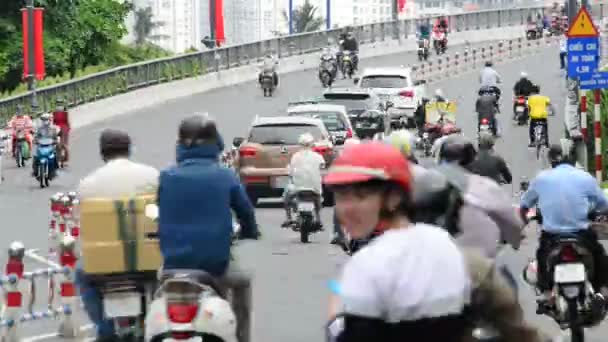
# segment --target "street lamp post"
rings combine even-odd
[[[289,0],[288,5],[288,11],[289,19],[288,17],[289,33],[290,35],[293,34],[294,29],[293,26],[293,0]]]

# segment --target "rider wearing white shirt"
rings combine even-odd
[[[290,206],[299,191],[311,190],[317,194],[315,202],[315,215],[316,223],[320,226],[320,216],[322,192],[322,182],[321,171],[325,166],[325,161],[323,157],[312,149],[314,142],[314,137],[309,133],[304,133],[299,138],[299,144],[304,148],[292,155],[288,168],[291,182],[287,187],[284,196],[284,202],[286,213],[286,222],[281,226],[285,227],[291,224],[292,220]]]

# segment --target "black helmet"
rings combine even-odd
[[[568,155],[565,155],[561,145],[557,144],[552,144],[549,149],[548,152],[548,159],[552,167],[555,167],[560,164],[565,163],[569,163],[569,160]]]
[[[106,160],[121,156],[128,156],[130,152],[131,144],[131,140],[129,135],[125,132],[119,130],[111,129],[105,129],[101,134],[99,142],[100,142],[100,150],[103,158]]]
[[[205,115],[195,115],[182,120],[179,126],[178,137],[178,143],[187,147],[191,147],[206,144],[215,144],[222,141],[221,139],[214,120]]]
[[[445,141],[441,144],[439,152],[439,161],[456,162],[462,166],[470,164],[475,158],[476,154],[476,150],[472,141],[461,135],[452,135],[447,137]]]
[[[485,63],[485,67],[491,67],[493,66],[493,62],[491,61],[486,61]]]
[[[532,92],[539,94],[540,92],[540,86],[536,84],[533,84],[532,89],[531,88]]]

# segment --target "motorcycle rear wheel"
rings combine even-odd
[[[308,243],[309,241],[309,237],[311,229],[312,223],[312,218],[307,216],[303,216],[305,217],[300,217],[300,241],[303,243]]]

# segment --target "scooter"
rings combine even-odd
[[[38,145],[36,151],[36,159],[37,167],[36,178],[39,182],[41,188],[48,187],[50,183],[50,180],[54,177],[57,170],[57,166],[55,142],[54,143],[53,139],[46,138],[38,140]]]
[[[521,126],[526,124],[528,119],[528,111],[527,98],[523,96],[518,96],[514,98],[515,106],[514,105],[515,113],[515,120],[517,124]]]
[[[15,142],[16,146],[14,147],[15,153],[15,159],[18,167],[25,167],[25,161],[30,158],[31,152],[27,141],[25,132],[22,130],[18,130],[16,133],[16,138]]]

